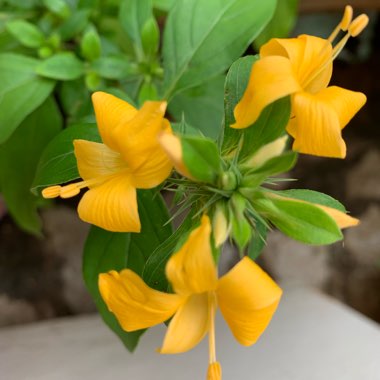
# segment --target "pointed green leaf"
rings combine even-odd
[[[38,63],[36,59],[20,55],[9,53],[0,54],[0,144],[6,141],[25,117],[42,104],[53,90],[55,82],[47,79],[39,78],[34,72],[35,68]]]
[[[169,13],[164,32],[163,51],[165,75],[164,80],[165,93],[164,98],[171,98],[174,94],[191,87],[197,86],[214,76],[222,73],[242,54],[271,18],[275,9],[276,1],[272,0],[263,1],[259,0],[187,0],[183,1],[177,1]]]
[[[98,142],[102,142],[95,124],[79,124],[68,128],[59,133],[46,147],[41,156],[37,169],[35,178],[32,187],[33,193],[37,194],[45,187],[57,184],[61,184],[79,178],[73,143],[74,139],[83,139]]]
[[[18,19],[20,20],[15,20],[11,21],[6,24],[6,28],[11,35],[15,38],[23,45],[30,48],[37,48],[41,46],[45,41],[45,36],[35,25],[24,20]]]
[[[129,351],[133,351],[137,345],[138,341],[144,330],[141,330],[129,333],[122,330],[113,314],[109,312],[99,293],[98,284],[98,277],[100,273],[105,273],[111,270],[119,271],[126,268],[129,268],[141,275],[144,266],[154,249],[171,236],[172,232],[170,224],[164,225],[168,219],[168,215],[164,202],[159,194],[155,195],[153,191],[139,191],[138,195],[139,211],[142,227],[141,234],[117,233],[109,232],[97,227],[92,226],[84,248],[83,267],[83,274],[86,285],[97,306],[98,310],[106,324],[117,334]]]
[[[0,187],[9,212],[20,227],[28,232],[36,234],[40,233],[41,224],[37,211],[38,204],[41,200],[31,194],[30,190],[37,166],[39,158],[43,150],[48,143],[59,131],[62,125],[62,117],[57,106],[52,98],[48,98],[44,103],[27,117],[20,125],[13,135],[4,144],[0,145]]]
[[[196,179],[202,182],[213,184],[221,170],[221,161],[219,152],[217,146],[214,141],[211,140],[204,137],[188,136],[181,136],[182,154],[183,161],[190,174]]]
[[[52,56],[41,63],[36,67],[36,73],[42,76],[54,79],[65,80],[72,80],[80,78],[84,73],[84,67],[83,62],[78,59],[73,53],[69,52],[64,52],[62,53],[58,53]]]
[[[277,228],[290,237],[294,239],[308,244],[321,245],[330,244],[335,242],[341,240],[343,236],[338,226],[332,217],[318,207],[312,204],[284,198],[280,197],[272,197],[256,199],[252,202],[253,207],[273,223]]]
[[[80,43],[81,53],[84,58],[89,61],[93,61],[100,57],[101,53],[101,43],[99,35],[95,27],[91,26],[84,33]]]

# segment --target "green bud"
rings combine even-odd
[[[85,32],[82,38],[80,46],[82,55],[85,59],[89,61],[93,61],[100,57],[101,53],[101,43],[99,35],[94,27],[89,27]]]
[[[141,39],[144,52],[147,57],[153,57],[157,53],[159,45],[159,39],[160,37],[159,28],[155,19],[152,17],[145,22],[142,28],[141,33]]]
[[[101,83],[101,79],[99,75],[97,73],[91,72],[86,74],[85,79],[86,86],[90,91],[94,91],[98,89]]]
[[[230,210],[232,230],[231,233],[232,237],[238,246],[241,251],[246,247],[251,239],[252,235],[252,228],[250,224],[245,215],[246,203],[246,199],[242,195],[238,193],[234,193],[230,201]]]
[[[228,191],[230,190],[234,190],[237,188],[238,182],[237,178],[235,173],[231,171],[227,171],[229,172],[223,172],[223,173],[221,177],[221,188]]]
[[[41,47],[38,51],[38,56],[43,59],[45,59],[49,57],[53,54],[53,50],[50,47],[44,46],[45,47]]]

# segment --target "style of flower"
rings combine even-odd
[[[357,37],[368,23],[368,18],[364,13],[352,21],[352,8],[347,5],[341,22],[327,40],[313,36],[302,35],[297,38],[285,39],[272,39],[260,48],[260,59],[253,65],[248,85],[242,98],[235,108],[234,113],[236,122],[230,127],[239,129],[248,127],[256,121],[265,107],[283,97],[291,95],[291,117],[287,127],[288,133],[295,139],[293,149],[300,152],[320,156],[344,158],[346,154],[346,146],[340,132],[367,101],[364,94],[347,90],[336,86],[327,87],[331,78],[333,61],[339,54],[350,37]],[[332,44],[341,29],[347,34],[332,48]]]
[[[251,345],[255,343],[269,323],[278,305],[282,292],[275,282],[248,257],[244,258],[226,274],[218,279],[210,242],[211,226],[208,216],[203,216],[199,227],[193,230],[184,244],[169,260],[166,266],[166,275],[175,293],[171,294],[161,292],[148,287],[141,278],[128,268],[120,272],[113,271],[99,275],[99,288],[103,299],[111,312],[113,312],[124,330],[131,331],[147,328],[165,321],[172,317],[159,353],[166,354],[181,353],[190,350],[200,342],[208,332],[209,338],[209,360],[208,379],[221,379],[221,368],[216,359],[214,321],[217,304],[235,337],[242,345]]]
[[[114,232],[140,232],[141,227],[138,210],[136,189],[147,189],[156,187],[168,177],[172,169],[172,164],[164,151],[158,143],[157,136],[162,132],[171,133],[170,123],[164,117],[166,102],[155,101],[145,102],[140,111],[128,103],[109,94],[102,92],[95,92],[92,97],[98,127],[103,143],[98,143],[85,140],[74,140],[74,151],[77,161],[78,170],[83,181],[63,186],[52,186],[43,190],[42,195],[46,198],[62,197],[67,198],[77,195],[83,187],[90,188],[83,196],[78,205],[78,214],[82,220]]]

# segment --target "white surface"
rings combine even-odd
[[[269,327],[257,344],[249,348],[239,346],[233,339],[221,317],[217,320],[217,356],[223,367],[223,380],[380,380],[380,330],[378,326],[351,310],[314,291],[293,289],[286,291],[278,311]],[[165,329],[162,325],[153,329],[144,335],[135,353],[130,355],[97,316],[64,319],[0,330],[0,380],[100,380],[110,379],[137,380],[204,380],[207,367],[207,340],[190,352],[179,355],[161,355],[154,352],[160,346]]]

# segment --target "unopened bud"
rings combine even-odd
[[[213,229],[215,244],[217,248],[223,244],[226,240],[228,237],[230,230],[231,227],[226,216],[224,206],[220,203],[216,208],[213,219]]]

